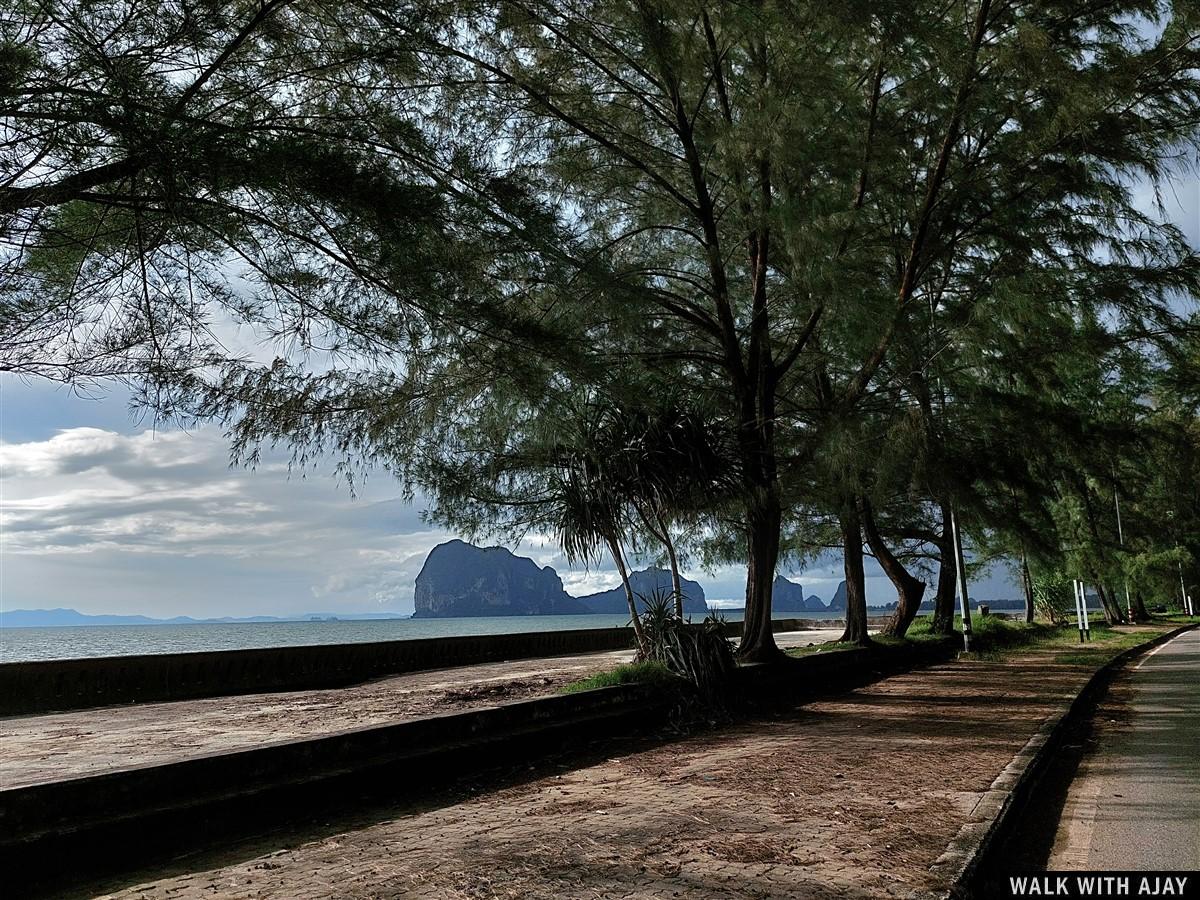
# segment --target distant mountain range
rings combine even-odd
[[[628,605],[623,586],[576,598],[565,591],[561,578],[552,567],[540,567],[531,559],[516,556],[503,547],[480,548],[460,540],[452,540],[434,547],[416,579],[414,618],[529,615],[628,614]],[[781,613],[824,611],[827,606],[816,596],[805,597],[802,586],[778,575],[773,585],[773,611]],[[648,597],[670,594],[672,583],[669,571],[653,567],[629,573],[638,611],[644,611]],[[685,578],[681,579],[685,615],[705,615],[708,611],[704,589],[699,583]]]
[[[84,614],[69,608],[27,610],[23,609],[0,611],[0,628],[73,626],[86,625],[146,625],[255,623],[349,620],[407,619],[410,615],[397,613],[362,613],[356,614],[336,613],[313,613],[279,617],[271,616],[200,618],[181,616],[166,619],[135,615],[94,615]]]
[[[772,591],[772,612],[795,612],[824,611],[827,607],[821,599],[813,594],[805,599],[802,586],[778,574],[774,581]]]
[[[557,572],[551,567],[540,567],[531,559],[516,556],[503,547],[480,548],[460,540],[453,540],[434,547],[416,579],[414,618],[443,618],[476,616],[626,614],[628,606],[623,587],[576,598],[567,593]],[[671,592],[671,573],[657,567],[630,573],[630,581],[640,611],[644,611],[646,599]],[[681,579],[685,613],[705,615],[708,611],[703,588],[696,581]]]
[[[416,579],[413,618],[443,618],[489,616],[628,614],[628,607],[623,587],[578,597],[568,594],[556,571],[500,547],[481,548],[459,540],[452,540],[433,547]],[[323,620],[409,619],[402,613],[310,613],[301,615],[201,618],[182,616],[165,619],[136,615],[87,615],[71,609],[0,611],[0,627],[39,627],[85,625],[138,625],[289,622]],[[815,595],[805,597],[803,587],[778,574],[773,585],[772,613],[840,612],[846,609],[846,585],[841,581],[828,606]],[[629,573],[639,611],[644,611],[646,598],[671,592],[670,572],[654,567]],[[702,616],[709,612],[703,587],[691,579],[681,579],[685,614]],[[1022,601],[984,600],[996,609],[1022,609]],[[895,608],[895,602],[869,609],[885,611]],[[933,600],[927,597],[921,610],[931,609]]]
[[[645,599],[657,596],[670,596],[672,589],[671,572],[654,567],[630,573],[630,582],[640,612],[645,610]],[[587,609],[588,613],[628,614],[628,604],[623,585],[609,590],[577,598]],[[681,591],[684,597],[683,609],[685,614],[707,615],[708,609],[704,588],[697,582],[681,577]]]

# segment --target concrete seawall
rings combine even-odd
[[[373,803],[412,802],[443,786],[515,765],[522,769],[555,756],[568,765],[597,741],[672,740],[677,733],[660,730],[688,689],[664,690],[660,686],[624,685],[567,695],[549,696],[385,725],[351,729],[311,739],[284,741],[230,753],[205,754],[160,765],[142,766],[0,790],[0,865],[14,890],[44,889],[87,872],[119,871],[154,858],[225,842],[320,811]],[[845,650],[738,669],[731,682],[729,700],[739,710],[840,692],[893,672],[941,660],[954,652],[949,645]],[[55,866],[67,858],[71,867]]]
[[[339,687],[399,673],[491,662],[622,650],[634,645],[631,628],[606,628],[340,644],[22,662],[0,664],[0,716],[14,716],[127,703],[168,701],[237,694]],[[775,631],[793,631],[821,627],[837,627],[839,623],[826,620],[779,619],[773,623]],[[742,622],[730,622],[729,635],[740,635]]]
[[[631,629],[610,628],[339,644],[21,662],[0,664],[0,715],[20,715],[134,702],[165,701],[234,694],[338,687],[396,673],[516,659],[620,650],[631,646]]]

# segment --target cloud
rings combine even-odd
[[[93,612],[142,612],[154,615],[282,614],[308,611],[319,600],[322,611],[412,610],[413,582],[428,549],[449,536],[423,523],[419,509],[396,498],[394,485],[384,476],[370,479],[357,499],[327,475],[290,472],[284,460],[268,457],[254,470],[229,466],[227,445],[216,428],[124,434],[100,428],[81,427],[62,430],[43,440],[0,443],[3,506],[5,607],[66,605]]]
[[[397,498],[395,485],[384,475],[369,478],[356,498],[326,474],[290,472],[284,460],[267,455],[255,470],[229,466],[227,443],[216,428],[122,433],[97,427],[74,427],[34,441],[0,442],[0,481],[4,563],[0,570],[0,597],[5,608],[72,606],[84,612],[203,616],[412,610],[414,581],[430,548],[455,536],[425,524],[416,506]],[[567,591],[577,596],[610,589],[620,582],[607,556],[589,567],[569,565],[551,536],[530,535],[512,550],[557,570]],[[710,572],[687,568],[683,574],[701,583],[713,605],[736,607],[744,604],[745,568],[733,564]],[[825,553],[804,571],[783,573],[828,602],[842,577],[840,556]],[[894,589],[869,560],[868,597],[874,604],[894,599]],[[979,596],[1016,596],[1006,578]],[[653,560],[633,560],[638,569]]]

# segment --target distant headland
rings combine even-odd
[[[56,608],[52,609],[19,609],[0,611],[0,627],[5,628],[70,626],[220,624],[327,621],[349,621],[406,619],[410,617],[407,613],[382,612],[368,613],[307,613],[290,616],[264,616],[195,618],[187,616],[178,616],[170,618],[157,618],[140,615],[84,614],[72,608]]]

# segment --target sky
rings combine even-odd
[[[294,615],[309,613],[412,612],[414,580],[432,546],[458,536],[424,523],[421,503],[407,504],[384,472],[375,473],[352,494],[327,471],[291,472],[285,459],[266,455],[254,470],[229,465],[229,446],[217,428],[154,430],[130,412],[127,393],[118,385],[84,398],[49,383],[28,383],[0,374],[0,500],[3,510],[0,597],[4,610],[67,607],[86,613],[211,616]],[[619,581],[609,562],[589,571],[568,566],[555,544],[534,539],[510,549],[557,569],[569,593],[579,595],[618,586]],[[743,605],[745,569],[731,565],[711,573],[692,568],[685,573],[704,585],[708,598],[728,607]],[[841,579],[840,559],[833,557],[788,575],[828,602]],[[893,601],[894,592],[879,572],[872,572],[867,585],[872,602]]]
[[[407,505],[385,473],[377,473],[353,496],[326,471],[291,473],[284,459],[266,455],[255,470],[229,466],[228,445],[217,428],[155,430],[130,410],[128,393],[119,385],[106,385],[83,397],[48,382],[29,382],[0,373],[0,610],[70,607],[85,613],[212,616],[297,615],[308,613],[412,612],[414,580],[432,546],[456,536],[422,522],[420,502]],[[553,543],[535,540],[509,549],[557,569],[569,593],[578,595],[615,587],[619,583],[610,563],[590,571],[569,568]],[[1182,176],[1163,198],[1170,215],[1200,247],[1200,179]],[[714,572],[687,570],[718,606],[742,606],[744,568],[727,567]],[[840,559],[831,555],[800,571],[782,571],[828,602],[841,579]],[[972,595],[984,600],[1018,596],[1004,571],[996,573],[972,587]],[[895,592],[873,564],[868,570],[868,600],[874,604],[895,600]]]

